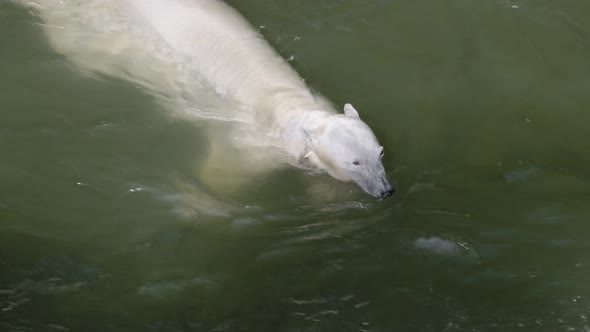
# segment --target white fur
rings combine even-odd
[[[255,130],[271,138],[272,144],[289,155],[295,163],[323,170],[339,180],[355,182],[372,196],[381,196],[391,189],[380,159],[382,149],[371,130],[360,118],[357,111],[348,103],[344,109],[345,114],[340,114],[325,100],[311,93],[300,77],[236,11],[219,0],[40,0],[36,2],[21,0],[21,4],[29,5],[46,25],[45,29],[53,46],[85,71],[96,72],[132,81],[164,97],[184,101],[186,105],[199,105],[198,112],[222,119],[226,116],[234,120],[242,118],[255,124]],[[210,110],[231,109],[231,114],[208,112],[206,108],[219,102],[206,91],[213,91],[222,101],[232,103],[235,107],[209,107]]]

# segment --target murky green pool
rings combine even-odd
[[[587,1],[431,0],[264,1],[231,1],[316,89],[339,105],[352,100],[386,148],[385,167],[399,189],[394,197],[378,202],[352,186],[292,168],[271,172],[231,195],[209,193],[194,175],[207,150],[206,128],[163,111],[161,105],[135,85],[106,77],[82,75],[71,63],[51,49],[35,18],[8,2],[0,3],[0,331],[590,331],[590,5]],[[328,186],[343,194],[324,201],[311,189]]]

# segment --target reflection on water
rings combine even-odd
[[[82,73],[66,59],[52,51],[34,18],[9,3],[0,3],[0,150],[4,152],[0,166],[0,331],[240,331],[584,331],[590,329],[589,245],[590,187],[588,144],[590,5],[582,1],[462,1],[349,1],[341,2],[233,2],[312,85],[336,103],[354,102],[386,148],[385,168],[400,190],[392,199],[377,201],[365,195],[354,186],[289,167],[242,174],[230,172],[242,165],[236,162],[223,172],[231,184],[238,178],[248,184],[216,191],[198,177],[201,164],[214,148],[208,137],[229,133],[226,115],[213,112],[224,108],[211,96],[188,90],[179,95],[156,94],[127,81]],[[179,103],[194,98],[202,104]]]

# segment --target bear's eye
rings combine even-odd
[[[381,159],[384,155],[384,149],[381,149],[380,155]]]
[[[360,162],[356,160],[352,162],[354,165],[360,165]]]

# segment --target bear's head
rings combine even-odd
[[[384,150],[367,124],[361,120],[357,112],[349,103],[344,106],[344,114],[331,116],[309,129],[304,130],[306,145],[306,152],[304,156],[306,162],[312,166],[325,171],[331,176],[339,180],[347,182],[355,182],[366,192],[374,197],[385,198],[391,196],[394,190],[388,180],[381,160],[384,154]]]

